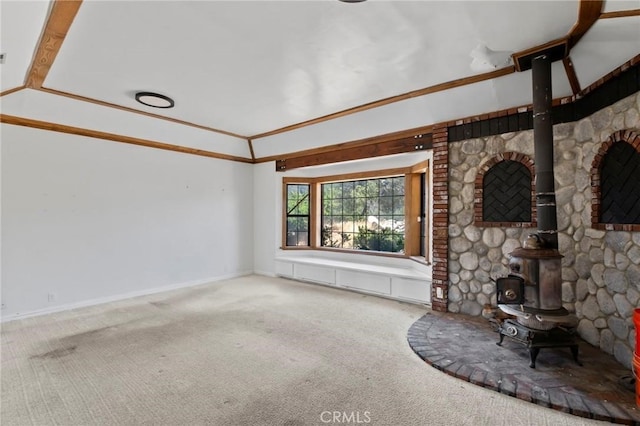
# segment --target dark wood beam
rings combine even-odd
[[[581,89],[580,84],[575,71],[571,58],[568,56],[563,59],[563,63],[565,71],[567,75],[573,94],[576,95],[580,93]]]
[[[254,152],[252,140],[249,138],[248,137],[247,141],[251,157],[254,162],[255,160],[255,154]]]
[[[342,162],[347,161],[391,155],[432,149],[432,139],[431,134],[423,134],[362,146],[356,146],[340,149],[335,149],[321,153],[314,153],[296,156],[290,156],[276,161],[276,171],[285,171],[297,168]]]

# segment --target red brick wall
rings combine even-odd
[[[431,302],[433,310],[446,312],[448,301],[448,244],[448,182],[448,130],[446,124],[434,125],[433,134],[433,241],[433,269]]]

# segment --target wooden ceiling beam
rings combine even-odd
[[[21,86],[6,90],[4,92],[0,92],[0,97],[2,97],[22,90],[26,88],[27,87],[23,85]]]
[[[121,135],[76,127],[15,116],[0,114],[0,122],[3,123],[57,132],[117,142],[189,154],[207,157],[241,162],[246,163],[253,163],[252,159],[208,151],[160,142]]]
[[[302,167],[335,163],[346,161],[427,150],[432,149],[432,126],[423,126],[423,127],[411,129],[334,145],[309,149],[292,153],[254,159],[256,163],[275,161],[276,165],[276,171],[284,171]]]
[[[601,13],[599,19],[620,18],[627,17],[640,16],[640,9],[632,9],[628,10],[622,10],[609,12],[605,12]]]
[[[33,88],[38,89],[42,86],[53,63],[60,49],[70,27],[82,3],[82,0],[54,0],[48,19],[38,45],[27,76],[25,85],[29,88]]]
[[[581,0],[579,5],[578,14],[578,18],[576,22],[569,32],[568,36],[569,42],[569,49],[573,48],[584,35],[595,23],[601,17],[604,0]]]
[[[571,58],[568,56],[563,59],[563,63],[565,71],[569,81],[573,94],[573,95],[577,95],[581,92],[581,88]]]

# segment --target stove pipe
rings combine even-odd
[[[556,206],[553,161],[553,132],[551,111],[552,103],[551,76],[551,62],[548,56],[543,54],[532,59],[533,105],[533,119],[535,163],[535,177],[537,208],[538,234],[543,241],[546,248],[557,249],[558,245]]]
[[[532,59],[534,146],[538,232],[526,239],[524,246],[511,252],[510,268],[511,272],[510,276],[498,282],[498,303],[502,310],[518,317],[519,322],[535,329],[546,329],[566,320],[569,314],[562,301],[562,275],[561,256],[558,249],[557,215],[553,166],[554,162],[553,131],[552,123],[551,60],[547,55],[542,54]]]

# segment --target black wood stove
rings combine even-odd
[[[578,365],[582,365],[578,359],[578,355],[579,347],[574,338],[575,334],[575,329],[568,329],[561,327],[555,327],[548,330],[539,330],[530,328],[510,319],[506,319],[499,327],[500,339],[497,344],[501,346],[505,335],[515,341],[524,345],[528,348],[530,356],[530,367],[535,368],[536,360],[541,348],[557,348],[566,347],[570,348],[573,358]]]
[[[551,117],[551,61],[546,55],[542,54],[532,59],[534,140],[537,220],[538,230],[524,241],[523,246],[510,253],[509,276],[497,280],[498,308],[515,319],[506,319],[497,327],[500,337],[498,345],[507,337],[526,346],[530,354],[530,367],[535,368],[536,359],[541,348],[568,347],[578,363],[578,346],[575,336],[577,319],[566,310],[562,303],[562,275],[561,256],[558,250],[558,244],[555,189],[553,165],[553,131]]]

